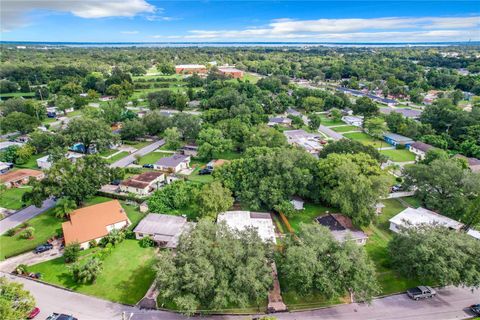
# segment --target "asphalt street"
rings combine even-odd
[[[52,199],[48,199],[43,202],[42,207],[38,208],[32,205],[20,210],[4,219],[0,221],[0,234],[2,234],[8,230],[15,227],[19,225],[25,221],[30,219],[40,214],[49,209],[55,205],[55,201]]]
[[[139,156],[143,156],[159,148],[165,144],[165,143],[164,139],[161,139],[150,144],[141,149],[140,149],[125,157],[115,162],[110,165],[112,167],[126,167],[130,164],[134,162],[136,160],[135,156],[137,155]]]
[[[436,320],[465,319],[473,316],[468,312],[467,307],[475,303],[480,303],[480,291],[473,292],[469,289],[450,287],[438,290],[438,296],[432,299],[416,301],[410,299],[404,294],[375,299],[371,305],[361,304],[348,304],[310,311],[279,313],[274,315],[280,320],[372,320],[398,320],[402,319],[425,320]],[[133,307],[115,303],[77,293],[71,292],[30,280],[3,273],[0,274],[6,276],[11,280],[22,283],[34,296],[41,311],[39,319],[44,319],[53,312],[71,314],[81,320],[122,319],[122,314],[126,312],[126,319],[137,320],[151,320],[158,319],[167,320],[188,319],[176,313],[157,310],[153,311],[146,311]],[[208,316],[197,318],[208,319],[251,319],[251,316]]]

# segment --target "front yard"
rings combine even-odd
[[[157,162],[158,160],[162,158],[171,156],[172,154],[173,153],[159,152],[154,151],[147,154],[139,159],[139,165],[149,164],[153,164]]]
[[[317,217],[324,214],[328,211],[331,213],[339,212],[330,208],[322,206],[323,205],[310,203],[305,203],[304,209],[295,214],[291,217],[288,217],[288,220],[292,228],[295,232],[298,232],[301,223],[310,224],[315,223],[314,220]]]
[[[109,163],[113,163],[119,160],[124,158],[129,155],[129,152],[123,151],[105,160]]]
[[[45,156],[47,154],[43,153],[42,153],[35,155],[31,156],[29,160],[24,164],[19,165],[15,165],[15,167],[22,168],[39,170],[39,168],[37,164],[37,159],[38,159]]]
[[[358,141],[365,145],[369,145],[373,146],[377,148],[382,147],[386,147],[391,146],[386,143],[386,142],[374,138],[365,133],[361,132],[356,132],[354,133],[348,133],[344,134],[344,137],[354,140]]]
[[[361,131],[361,128],[360,128],[356,126],[349,125],[345,125],[345,126],[332,127],[331,129],[336,132],[340,133],[352,131]]]
[[[8,209],[17,210],[21,209],[24,205],[22,201],[22,197],[24,193],[32,189],[28,186],[24,186],[24,187],[15,188],[11,188],[6,190],[0,194],[0,207],[6,208]]]
[[[404,162],[415,161],[415,154],[405,149],[399,150],[401,149],[395,149],[393,150],[380,150],[379,152],[384,155],[388,157],[391,161],[398,162]]]
[[[95,296],[112,301],[128,304],[135,304],[144,296],[154,279],[155,275],[154,268],[155,256],[153,248],[141,248],[137,240],[130,240],[126,239],[115,247],[110,254],[103,261],[103,268],[95,283],[91,284],[79,284],[75,283],[68,268],[62,257],[35,265],[29,267],[27,271],[34,272],[38,272],[42,274],[42,281],[65,287],[78,292]],[[94,248],[83,252],[82,258],[86,257],[95,250],[99,250]]]

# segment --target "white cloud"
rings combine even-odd
[[[132,31],[122,31],[119,33],[124,34],[130,35],[137,34],[140,32],[135,30],[134,30]]]
[[[277,40],[294,39],[314,41],[350,41],[354,42],[371,41],[399,42],[428,41],[451,41],[480,40],[480,16],[469,16],[467,17],[435,17],[403,18],[395,17],[364,19],[329,19],[307,20],[296,20],[284,18],[271,21],[267,26],[246,28],[241,30],[190,30],[188,35],[184,36],[185,39],[212,40],[223,40],[228,39],[242,41]]]
[[[92,18],[118,17],[132,17],[140,13],[154,13],[159,10],[144,0],[57,0],[2,0],[1,7],[1,27],[2,31],[6,31],[24,26],[29,24],[26,15],[35,10],[40,10],[68,12],[76,16],[89,19]]]

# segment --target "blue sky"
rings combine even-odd
[[[142,42],[269,41],[342,42],[419,42],[480,40],[480,6],[478,1],[279,1],[165,1],[131,0],[1,0],[1,40],[8,41],[138,42]]]

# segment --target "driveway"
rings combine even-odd
[[[321,124],[318,130],[324,134],[328,136],[334,140],[340,140],[344,138],[344,136]]]
[[[136,160],[135,155],[143,156],[157,149],[165,144],[165,143],[164,139],[161,139],[152,143],[121,159],[111,164],[110,167],[126,167],[130,164],[134,162]]]
[[[50,250],[42,253],[36,254],[32,251],[16,256],[0,262],[0,271],[5,272],[13,272],[19,264],[32,265],[42,262],[54,259],[63,255],[63,249],[59,249],[62,242],[61,240],[56,240],[56,242],[52,243],[54,247]]]
[[[468,289],[451,287],[439,290],[439,295],[432,299],[421,301],[410,300],[405,294],[376,299],[370,305],[358,304],[341,305],[333,307],[303,312],[279,313],[273,315],[280,320],[318,320],[322,319],[337,320],[388,320],[411,319],[433,320],[464,319],[470,316],[465,307],[478,302],[479,291],[472,292]],[[0,272],[0,275],[4,275],[11,280],[22,283],[35,297],[37,304],[41,310],[40,319],[44,318],[53,312],[60,312],[74,315],[80,320],[120,319],[123,312],[128,315],[133,314],[131,320],[149,320],[158,319],[167,320],[188,319],[183,316],[175,313],[158,310],[144,311],[137,308],[115,303],[46,285],[35,281],[18,277]],[[198,318],[207,319],[252,319],[248,316],[210,316]]]
[[[42,207],[38,208],[33,205],[20,210],[4,219],[0,221],[0,234],[4,233],[8,230],[15,227],[28,220],[38,215],[55,206],[56,201],[50,198],[44,201]]]

